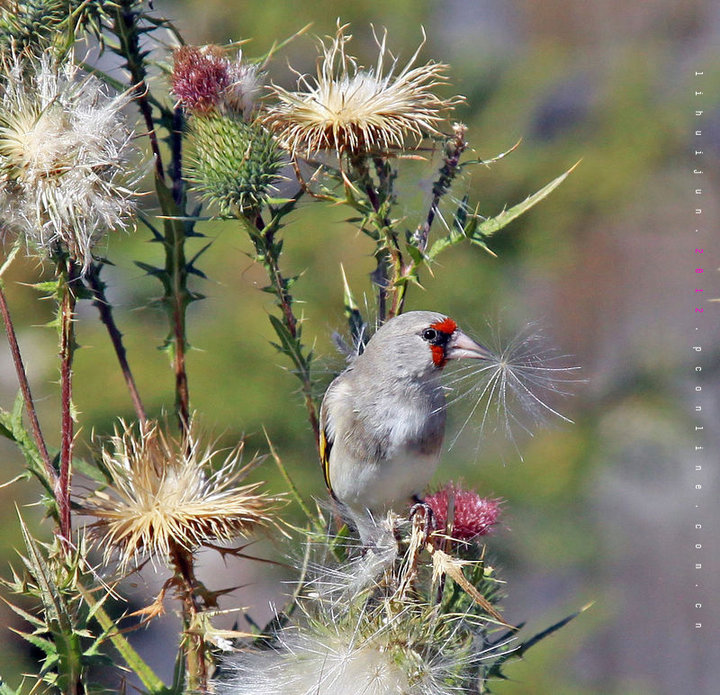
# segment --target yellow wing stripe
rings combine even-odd
[[[324,427],[320,430],[319,437],[319,449],[320,457],[323,469],[324,480],[329,491],[332,493],[332,490],[330,482],[330,475],[329,466],[330,452],[332,448],[332,443],[328,441],[325,428]]]

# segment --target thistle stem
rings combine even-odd
[[[390,200],[392,193],[392,178],[388,173],[388,167],[379,157],[373,158],[379,184],[375,185],[368,166],[367,159],[364,155],[353,155],[350,160],[352,166],[358,175],[369,202],[376,215],[375,223],[379,233],[375,255],[377,266],[372,275],[372,279],[378,289],[378,319],[381,324],[401,312],[405,296],[405,284],[401,282],[403,267],[403,259],[397,235],[387,214],[380,212],[384,202]]]
[[[126,66],[130,74],[131,82],[134,86],[135,98],[144,121],[154,159],[155,173],[160,180],[164,180],[165,176],[163,164],[150,103],[147,97],[149,89],[146,80],[146,70],[142,52],[140,48],[140,32],[138,28],[138,21],[139,13],[128,4],[124,8],[122,4],[117,7],[113,29],[120,42],[120,48],[119,53],[126,59]]]
[[[190,420],[189,391],[188,379],[186,367],[186,343],[185,336],[186,326],[185,303],[182,298],[184,294],[184,288],[179,288],[176,275],[174,285],[176,290],[173,294],[172,328],[174,332],[174,359],[173,363],[175,378],[176,410],[181,432],[187,436]]]
[[[184,195],[185,197],[184,182],[182,172],[182,152],[183,134],[185,126],[185,121],[182,109],[178,107],[173,110],[172,121],[172,128],[170,132],[170,142],[172,154],[171,171],[173,198],[177,206],[182,209],[184,206]]]
[[[434,182],[432,190],[433,196],[425,222],[419,226],[414,235],[413,240],[414,245],[423,253],[426,251],[430,232],[442,198],[448,190],[459,170],[460,158],[467,148],[468,144],[465,138],[467,127],[458,123],[453,126],[454,136],[446,142],[443,160],[443,165],[440,169],[438,179]]]
[[[254,220],[254,229],[250,235],[255,248],[257,260],[261,260],[266,269],[272,290],[275,295],[282,314],[282,322],[294,344],[288,353],[297,368],[297,375],[301,382],[301,386],[309,421],[317,444],[319,440],[319,421],[315,402],[312,391],[312,380],[310,374],[310,360],[303,352],[298,325],[298,320],[294,313],[292,306],[293,298],[288,290],[289,284],[288,279],[284,277],[279,265],[279,258],[281,250],[281,245],[275,242],[276,227],[272,223],[266,226],[259,213]]]
[[[180,590],[183,608],[183,628],[185,636],[185,658],[187,678],[186,688],[188,692],[206,692],[209,677],[206,659],[206,644],[200,629],[198,617],[202,610],[196,594],[197,582],[194,570],[194,562],[192,553],[174,542],[170,549],[171,560],[175,568],[176,576]]]
[[[172,287],[172,329],[174,336],[174,361],[176,409],[180,430],[187,438],[190,422],[190,401],[188,379],[186,364],[186,311],[189,300],[187,281],[188,272],[185,255],[185,241],[187,237],[184,222],[170,223],[171,236],[170,243],[166,246],[167,260],[166,270],[170,271]],[[170,133],[170,142],[172,154],[171,168],[172,188],[172,197],[179,214],[184,214],[185,206],[185,189],[182,174],[182,150],[183,116],[181,108],[176,108],[173,112],[172,129]]]
[[[74,433],[74,424],[72,414],[72,369],[75,346],[74,325],[76,298],[72,283],[78,280],[76,266],[70,259],[64,259],[58,275],[58,291],[60,335],[61,422],[60,471],[56,486],[56,499],[60,521],[60,536],[66,548],[70,542],[71,520],[70,488],[72,475],[71,466]]]
[[[2,284],[0,282],[0,309],[3,319],[13,360],[31,429],[40,456],[42,460],[49,485],[54,488],[58,481],[58,475],[52,464],[40,426],[24,364],[22,358],[12,320],[10,314]]]
[[[130,367],[127,358],[126,350],[122,338],[122,334],[118,328],[113,315],[112,306],[107,299],[105,292],[105,284],[100,280],[101,263],[94,263],[90,267],[85,277],[93,296],[93,305],[98,309],[101,320],[107,330],[129,392],[138,420],[142,423],[146,423],[147,417]]]

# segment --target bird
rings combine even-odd
[[[319,422],[319,450],[326,484],[331,495],[353,518],[369,514],[376,517],[391,510],[401,514],[410,503],[420,501],[420,496],[429,483],[439,463],[446,425],[446,401],[440,375],[448,361],[460,359],[492,360],[490,351],[466,335],[451,317],[432,311],[409,311],[389,319],[375,332],[361,353],[329,384],[321,404]]]

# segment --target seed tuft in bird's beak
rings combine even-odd
[[[448,359],[460,359],[464,358],[489,360],[493,357],[491,352],[486,348],[475,341],[458,329],[454,333],[449,342],[446,357]]]

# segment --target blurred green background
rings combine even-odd
[[[487,320],[511,330],[538,319],[557,346],[582,367],[585,380],[561,409],[577,423],[543,430],[522,445],[524,461],[478,450],[477,431],[469,427],[445,458],[437,479],[460,478],[481,492],[505,498],[505,527],[490,540],[490,552],[508,583],[506,618],[539,630],[593,600],[592,609],[507,670],[513,680],[495,686],[501,695],[624,695],[715,694],[720,682],[720,548],[720,506],[703,504],[717,498],[718,400],[718,305],[707,305],[700,324],[694,313],[694,70],[704,70],[708,109],[706,178],[717,190],[720,135],[717,102],[720,6],[707,0],[587,3],[580,0],[530,0],[309,2],[213,0],[155,3],[158,12],[172,17],[188,42],[201,44],[251,38],[244,52],[253,57],[312,21],[311,31],[282,50],[267,68],[273,80],[288,87],[294,80],[286,63],[301,71],[314,70],[314,35],[333,34],[337,17],[352,23],[353,50],[366,65],[376,55],[370,25],[389,29],[389,45],[403,62],[428,32],[421,58],[451,63],[452,90],[468,97],[455,116],[469,125],[468,139],[479,157],[490,158],[524,139],[515,152],[490,168],[477,167],[456,184],[454,195],[468,193],[486,215],[520,201],[579,160],[582,164],[550,198],[501,233],[494,245],[498,259],[465,246],[444,255],[434,277],[424,277],[425,291],[411,291],[409,308],[441,309],[481,336]],[[189,310],[189,379],[192,404],[203,427],[229,445],[246,435],[251,450],[265,450],[263,425],[303,493],[323,498],[324,490],[312,438],[294,377],[269,343],[271,298],[257,289],[265,283],[262,269],[249,262],[247,238],[231,223],[209,223],[201,228],[213,242],[200,264],[210,280],[194,284],[207,297]],[[315,344],[324,383],[343,365],[331,343],[331,332],[343,328],[340,261],[359,295],[374,264],[368,243],[345,220],[348,211],[305,203],[285,230],[284,270],[302,275],[293,292],[302,303],[305,340]],[[173,382],[166,355],[155,348],[165,338],[165,317],[151,305],[160,288],[132,263],[157,261],[159,252],[142,226],[135,234],[114,236],[106,253],[116,265],[106,277],[141,393],[154,416],[171,407]],[[93,430],[107,434],[117,416],[131,417],[130,404],[106,337],[90,305],[80,308],[75,394],[81,428],[77,450],[82,455]],[[38,277],[37,266],[16,265],[7,288],[46,435],[57,444],[55,333],[44,327],[52,308],[25,285]],[[247,585],[222,606],[252,603],[260,620],[283,589],[280,576],[249,562],[220,566],[203,555],[204,571],[216,585]],[[3,566],[12,560],[18,533],[14,508],[38,499],[34,482],[1,488]],[[427,207],[431,169],[404,163],[399,192],[411,229]],[[175,636],[170,616],[157,628],[138,635],[161,674],[170,677]],[[697,325],[705,342],[703,415],[693,413],[696,355],[691,349]],[[0,672],[11,674],[33,657],[3,631]],[[0,352],[0,397],[7,408],[18,389],[8,352]],[[697,519],[704,523],[704,568],[699,579],[694,569]],[[20,456],[2,443],[6,480],[21,472]],[[702,508],[698,511],[693,466],[701,459],[706,465]],[[145,573],[136,601],[158,589],[165,576]],[[718,204],[706,198],[705,229],[717,229]],[[718,265],[717,237],[707,239],[705,258],[710,269]],[[705,297],[720,296],[718,277],[705,274]],[[258,472],[278,490],[283,488],[270,464]],[[698,424],[704,424],[705,452],[693,452]],[[699,598],[705,630],[694,630]],[[463,417],[451,412],[451,438]]]

